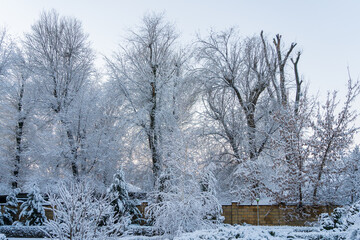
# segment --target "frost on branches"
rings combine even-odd
[[[213,170],[217,167],[212,163],[207,166],[204,169],[200,182],[201,191],[201,195],[204,201],[203,204],[204,210],[207,214],[206,216],[207,220],[213,221],[213,223],[218,223],[222,222],[225,218],[220,214],[222,213],[222,209],[216,197],[216,188],[217,180],[214,175]]]
[[[209,227],[221,221],[221,217],[218,217],[221,212],[221,206],[213,194],[212,187],[212,179],[210,174],[204,176],[201,188],[197,177],[191,169],[191,163],[183,164],[173,164],[167,167],[160,176],[158,183],[158,190],[152,194],[155,201],[150,204],[146,211],[148,218],[153,220],[153,224],[159,231],[167,234],[174,235],[183,232],[190,232],[199,229]]]
[[[45,225],[49,231],[48,234],[52,239],[57,239],[61,240],[68,239],[77,240],[88,239],[106,239],[111,236],[118,234],[121,229],[121,225],[115,222],[111,205],[106,195],[100,195],[95,193],[94,187],[91,186],[91,183],[81,180],[80,182],[60,183],[59,185],[57,194],[49,194],[49,203],[54,214],[53,220],[46,221]],[[103,222],[105,218],[107,222]]]
[[[25,224],[26,226],[35,225],[43,225],[46,219],[45,212],[43,205],[45,202],[43,198],[40,193],[40,191],[38,187],[34,185],[30,192],[27,196],[28,198],[21,206],[21,212],[19,216],[19,218],[25,218]]]
[[[347,170],[340,161],[342,156],[350,147],[353,141],[354,135],[358,129],[354,124],[357,114],[351,108],[355,98],[360,94],[360,82],[352,82],[350,77],[348,81],[348,91],[343,105],[341,111],[337,113],[339,102],[336,96],[336,92],[329,94],[326,102],[318,112],[317,118],[312,124],[312,129],[314,133],[310,140],[310,144],[312,157],[310,165],[311,170],[310,174],[312,181],[313,188],[312,193],[312,198],[315,203],[323,202],[328,203],[336,203],[337,190],[342,185],[341,181],[335,180],[339,178],[339,174],[343,174]]]
[[[114,176],[113,182],[107,191],[108,191],[109,198],[114,212],[114,219],[118,222],[122,222],[127,223],[125,222],[130,221],[133,223],[137,222],[141,215],[135,204],[129,197],[127,188],[124,176],[124,172],[120,168]]]

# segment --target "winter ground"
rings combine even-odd
[[[200,239],[205,240],[220,240],[235,239],[262,240],[266,239],[270,240],[293,239],[330,239],[360,239],[359,236],[351,237],[351,232],[338,232],[322,231],[317,227],[301,227],[279,226],[239,226],[223,225],[214,229],[201,230],[190,233],[184,233],[172,239],[177,240],[196,240]],[[164,237],[155,236],[151,237],[141,236],[133,236],[132,235],[117,238],[123,240],[153,240],[157,239],[162,240],[167,240],[173,238],[162,236]],[[44,238],[7,238],[10,240],[44,240]]]
[[[270,240],[291,239],[352,239],[347,237],[350,234],[346,232],[336,232],[322,231],[317,227],[302,227],[280,226],[238,226],[224,225],[220,227],[215,229],[202,230],[196,231],[192,233],[185,233],[178,236],[173,239],[176,240],[196,240],[200,239],[205,240],[220,240],[235,239],[262,240],[266,239]],[[159,239],[166,240],[172,238],[166,237],[159,238],[159,236],[155,237],[133,236],[121,237],[121,239],[126,240],[148,240]]]

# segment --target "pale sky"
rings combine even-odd
[[[93,47],[97,52],[108,55],[117,49],[117,45],[126,34],[126,30],[139,24],[143,15],[148,11],[165,12],[167,20],[174,23],[182,35],[182,41],[187,42],[194,40],[197,32],[205,35],[209,29],[222,30],[234,26],[238,27],[242,35],[247,36],[258,35],[262,29],[268,37],[272,37],[279,33],[283,35],[283,39],[288,45],[293,41],[298,43],[298,49],[303,52],[299,67],[304,80],[308,82],[312,95],[318,92],[322,98],[328,90],[338,90],[342,96],[346,91],[345,85],[348,78],[347,67],[349,67],[354,80],[358,80],[360,75],[360,1],[356,0],[256,0],[180,0],[176,1],[168,0],[74,0],[0,0],[0,27],[6,27],[13,36],[21,37],[24,32],[28,32],[31,26],[38,18],[41,11],[54,8],[62,15],[77,17],[83,24],[84,30],[89,34]],[[354,107],[360,106],[360,99]]]

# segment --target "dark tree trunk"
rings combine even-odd
[[[153,63],[153,47],[151,43],[149,46],[149,54],[150,54],[149,58],[151,65],[152,74],[152,78],[150,83],[151,89],[151,99],[152,107],[149,114],[150,122],[150,127],[148,131],[149,149],[150,147],[152,162],[152,168],[154,179],[153,185],[155,186],[160,176],[161,166],[160,153],[159,155],[158,143],[159,139],[156,119],[157,103],[157,87],[156,83],[157,79],[157,70],[158,66]]]
[[[19,117],[17,123],[15,132],[16,144],[15,160],[14,167],[13,176],[14,174],[14,179],[12,183],[12,188],[18,188],[18,182],[20,167],[21,162],[22,148],[23,130],[26,117],[24,116],[23,115],[23,106],[22,101],[23,103],[24,87],[24,82],[21,86],[19,96],[17,110]]]
[[[79,176],[79,172],[77,164],[78,154],[78,150],[75,142],[74,137],[71,131],[72,130],[67,129],[66,133],[67,133],[68,140],[70,148],[71,154],[71,168],[73,176],[73,177],[77,178]]]

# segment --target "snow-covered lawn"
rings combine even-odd
[[[13,240],[45,240],[47,239],[41,238],[8,238],[6,239]]]
[[[151,237],[141,236],[135,236],[131,235],[120,237],[117,239],[126,240],[167,240],[171,239],[178,240],[221,240],[236,239],[259,240],[265,240],[263,239],[271,240],[294,239],[304,239],[311,240],[320,239],[324,240],[347,239],[360,239],[359,236],[351,237],[351,232],[340,232],[322,231],[317,227],[301,227],[279,226],[239,226],[223,225],[217,228],[204,230],[200,230],[190,233],[184,233],[172,238],[169,236],[155,236]],[[10,240],[45,240],[41,238],[7,238]]]
[[[301,227],[279,226],[238,226],[224,225],[215,229],[200,230],[192,233],[185,233],[175,237],[174,240],[222,240],[235,239],[262,240],[266,239],[270,240],[291,239],[335,239],[347,239],[348,233],[346,232],[338,232],[320,231],[320,229],[316,227]],[[135,240],[172,239],[169,237],[158,237],[130,236],[126,236],[119,239],[128,240]]]

